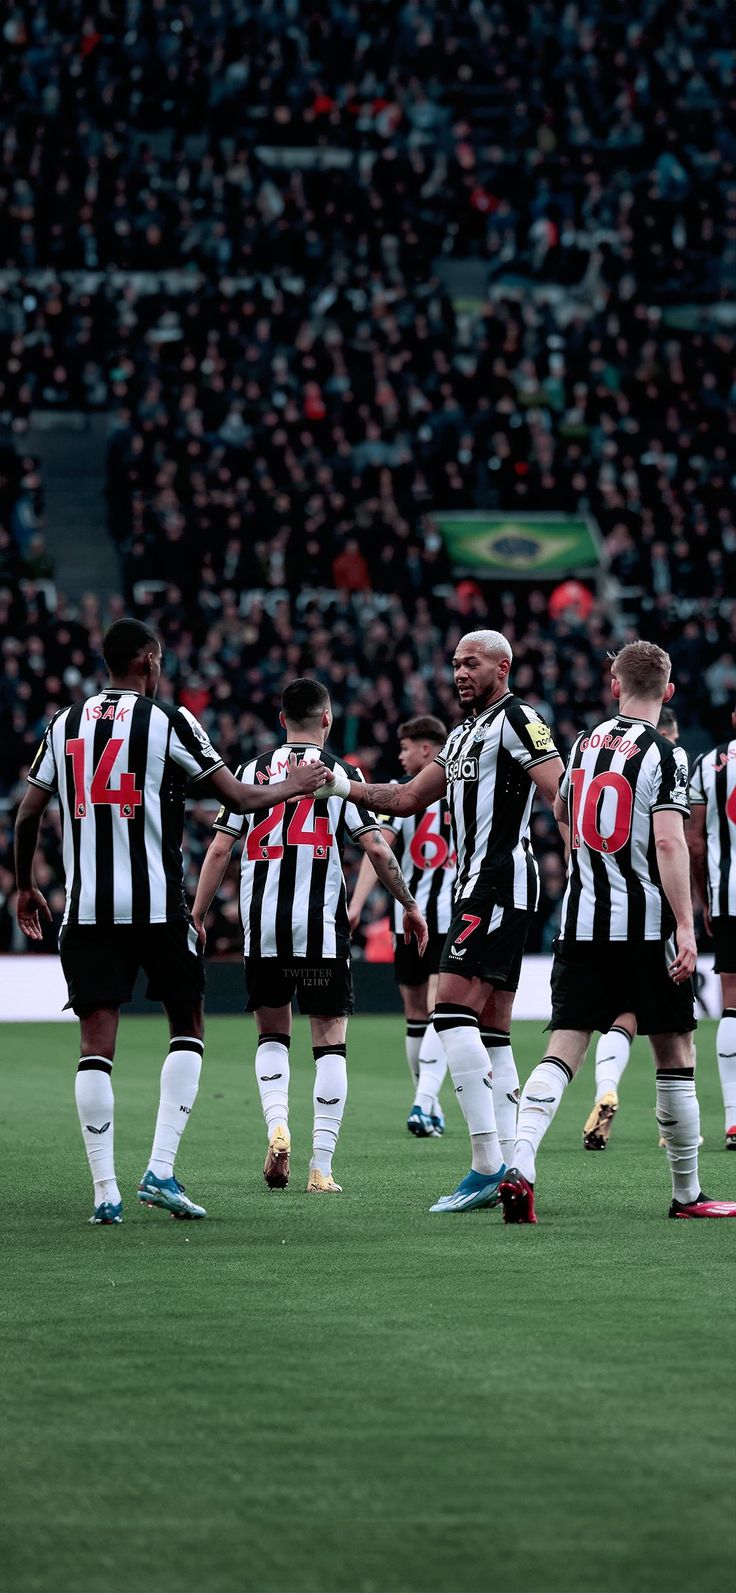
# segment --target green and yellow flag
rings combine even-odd
[[[522,517],[500,514],[471,513],[447,515],[440,513],[434,516],[450,555],[458,571],[481,575],[519,579],[557,579],[567,576],[595,572],[601,564],[601,543],[597,524],[587,516],[568,516],[560,514],[533,514]]]

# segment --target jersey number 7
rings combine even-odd
[[[122,739],[111,738],[106,744],[92,775],[90,790],[90,800],[93,805],[103,805],[118,806],[120,818],[130,819],[134,816],[134,809],[142,803],[142,794],[135,786],[135,774],[128,772],[121,773],[119,786],[115,789],[109,784],[117,757],[124,744]],[[66,755],[71,758],[74,787],[74,816],[78,819],[84,818],[87,812],[85,772],[86,742],[81,738],[69,738],[65,745]]]

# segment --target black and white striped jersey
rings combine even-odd
[[[706,831],[708,896],[711,917],[736,916],[736,738],[722,743],[697,759],[690,774],[690,806],[706,804],[705,824]]]
[[[560,784],[560,796],[567,805],[570,836],[568,880],[561,913],[560,940],[593,943],[654,941],[667,939],[674,929],[674,919],[660,882],[653,828],[653,814],[670,808],[688,817],[688,758],[683,748],[674,746],[649,723],[619,715],[578,736]]]
[[[389,829],[395,834],[394,853],[408,886],[427,922],[430,935],[445,935],[450,927],[457,860],[452,833],[452,819],[448,801],[444,796],[429,806],[424,812],[404,817],[398,816],[383,821],[384,828]],[[400,902],[394,901],[394,930],[400,936],[403,932],[403,909]]]
[[[264,814],[233,814],[221,807],[213,828],[245,839],[241,855],[240,906],[245,956],[283,959],[302,958],[311,963],[350,956],[350,939],[342,859],[346,837],[354,840],[369,830],[379,828],[377,820],[363,808],[336,796],[316,801],[307,796],[293,804],[278,803]],[[314,744],[285,744],[240,766],[235,777],[249,784],[279,785],[287,776],[290,755],[308,762],[321,760],[327,768],[341,768],[351,780],[363,780],[360,771]]]
[[[28,782],[58,794],[62,821],[62,850],[66,887],[65,924],[96,925],[161,923],[190,916],[184,889],[181,845],[187,783],[203,780],[223,765],[200,723],[185,709],[159,703],[132,691],[110,688],[57,713],[48,726],[29,771]]]
[[[491,886],[500,904],[533,911],[537,904],[539,888],[538,873],[530,842],[529,823],[535,789],[528,770],[558,755],[550,731],[535,709],[508,692],[483,713],[471,718],[451,732],[437,760],[445,772],[457,862],[456,903],[469,897],[479,883]]]

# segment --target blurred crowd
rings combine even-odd
[[[152,619],[166,642],[166,692],[192,708],[232,765],[275,740],[282,680],[308,670],[326,682],[335,703],[334,746],[379,778],[396,775],[395,725],[418,711],[458,719],[447,660],[461,631],[489,622],[508,633],[516,652],[514,687],[549,715],[562,748],[607,705],[607,650],[641,631],[673,653],[681,734],[693,753],[720,735],[736,686],[736,523],[733,518],[734,342],[725,305],[736,262],[733,20],[727,5],[585,4],[367,0],[225,0],[85,5],[29,0],[4,12],[0,115],[0,264],[14,268],[0,279],[0,798],[11,811],[22,772],[50,712],[98,684],[102,625],[124,611]],[[38,470],[26,447],[30,414],[42,408],[109,412],[108,515],[121,592],[103,615],[93,595],[73,604],[53,588]],[[601,528],[608,574],[598,591],[553,595],[549,587],[458,579],[447,558],[435,511],[589,512]],[[549,949],[563,876],[551,825],[534,819],[545,887],[535,943]],[[234,881],[209,935],[215,952],[238,941]],[[0,949],[11,940],[8,838],[0,823]],[[187,848],[188,884],[193,887],[208,825],[197,809]],[[58,849],[52,820],[44,844],[58,913]]]

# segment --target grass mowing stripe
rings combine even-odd
[[[468,1167],[464,1125],[448,1097],[448,1133],[442,1141],[415,1141],[403,1127],[409,1100],[400,1022],[363,1018],[350,1026],[350,1100],[335,1165],[343,1197],[306,1197],[313,1070],[306,1026],[297,1022],[292,1052],[293,1186],[269,1196],[261,1178],[265,1136],[252,1074],[253,1028],[239,1020],[210,1020],[201,1092],[183,1143],[178,1173],[211,1214],[205,1223],[182,1224],[137,1207],[132,1196],[150,1146],[166,1035],[160,1019],[123,1023],[115,1071],[117,1162],[126,1205],[121,1229],[88,1228],[91,1199],[73,1100],[76,1035],[67,1026],[6,1026],[2,1031],[5,1298],[3,1307],[4,1593],[133,1593],[145,1585],[175,1583],[179,1593],[249,1593],[278,1582],[311,1593],[337,1580],[357,1593],[461,1593],[482,1579],[521,1581],[527,1593],[663,1593],[681,1585],[719,1593],[732,1582],[729,1500],[733,1484],[733,1329],[730,1301],[736,1223],[667,1223],[668,1177],[653,1115],[653,1068],[637,1041],[609,1148],[603,1155],[582,1153],[579,1134],[592,1098],[592,1065],[568,1092],[539,1159],[539,1229],[504,1230],[499,1212],[430,1217],[427,1209]],[[716,1196],[736,1193],[736,1159],[724,1154],[712,1024],[699,1029],[699,1086],[704,1120],[703,1183]],[[513,1037],[522,1076],[544,1051],[540,1025],[517,1025]]]

